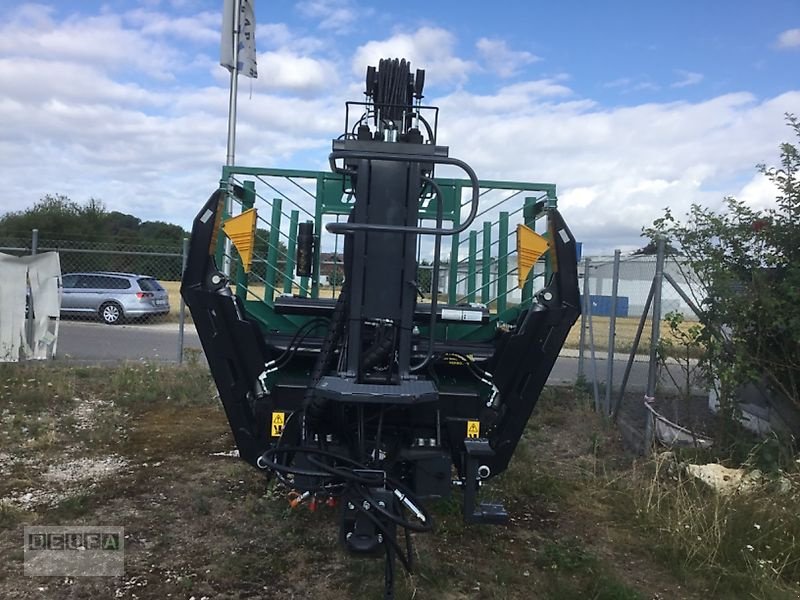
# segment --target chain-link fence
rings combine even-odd
[[[56,358],[91,361],[108,360],[165,360],[182,362],[187,355],[193,360],[200,356],[200,345],[191,326],[191,318],[180,297],[180,282],[188,248],[188,238],[173,244],[153,243],[98,242],[45,238],[40,237],[36,229],[27,237],[3,236],[0,240],[0,252],[17,256],[58,252],[61,269],[61,323]],[[109,328],[104,325],[120,325],[124,327]]]
[[[664,253],[648,256],[598,256],[582,259],[579,271],[583,314],[567,339],[563,359],[577,362],[576,379],[585,383],[598,411],[613,417],[632,432],[633,444],[645,447],[652,436],[682,435],[682,428],[695,432],[694,417],[699,411],[670,399],[696,397],[703,389],[695,355],[686,352],[681,363],[664,350],[682,344],[681,334],[697,323],[697,309],[703,297],[703,287],[681,258]],[[61,321],[56,358],[94,362],[109,360],[148,360],[165,361],[202,360],[201,345],[180,296],[180,281],[188,248],[188,239],[170,244],[106,243],[40,238],[35,230],[27,237],[0,237],[0,253],[27,255],[53,251],[59,254],[62,274]],[[474,301],[496,298],[501,277],[495,260],[484,265],[468,257],[454,268],[445,263],[439,273],[440,294],[452,288],[457,298],[473,300],[468,292],[485,279],[486,294],[475,293]],[[343,281],[342,257],[337,249],[320,257],[320,294],[335,296]],[[421,260],[419,265],[421,293],[431,294],[432,266]],[[505,276],[510,302],[520,302],[513,267]],[[534,278],[545,279],[544,264],[534,265]]]
[[[597,411],[618,420],[634,445],[647,449],[654,438],[673,443],[677,440],[698,444],[705,439],[702,434],[703,420],[708,411],[707,389],[696,360],[702,351],[697,340],[699,307],[704,296],[702,284],[681,257],[666,253],[662,241],[656,255],[622,257],[618,250],[613,256],[587,257],[581,263],[582,314],[566,345],[578,348],[578,380],[586,384]]]

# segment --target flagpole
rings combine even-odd
[[[230,72],[227,143],[226,166],[234,166],[235,160],[236,114],[237,114],[238,80],[239,37],[241,13],[241,0],[234,0],[232,61],[233,67]],[[223,272],[226,276],[230,276],[231,266],[231,240],[225,236],[223,264]],[[231,216],[233,209],[233,188],[231,178],[228,180],[228,192],[225,203],[225,212],[227,216]]]
[[[234,0],[233,37],[233,48],[232,57],[233,67],[230,72],[230,89],[228,115],[228,124],[227,147],[226,166],[233,166],[235,162],[236,115],[237,109],[238,77],[239,39],[241,11],[241,0]]]

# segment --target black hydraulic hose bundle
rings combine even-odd
[[[376,342],[364,352],[361,363],[361,368],[364,372],[379,364],[390,356],[394,348],[396,340],[396,333],[386,336],[385,328],[381,327],[378,332]]]
[[[329,324],[327,320],[322,318],[315,318],[307,322],[298,329],[284,350],[278,357],[267,364],[268,369],[279,369],[289,363],[296,354],[303,341],[318,327]]]
[[[387,591],[393,578],[393,560],[396,555],[407,571],[411,571],[413,560],[410,532],[430,532],[434,526],[433,519],[428,511],[412,492],[399,482],[386,476],[380,477],[366,465],[345,456],[313,446],[279,445],[262,453],[257,463],[260,468],[273,470],[283,480],[286,476],[305,477],[315,481],[315,486],[302,491],[319,492],[347,496],[358,500],[352,503],[353,507],[367,518],[382,535],[386,554],[386,577]],[[369,488],[383,486],[414,504],[422,518],[419,522],[409,520],[405,517],[402,505],[398,503],[401,513],[392,512],[375,499]],[[281,461],[278,457],[293,457],[304,453],[308,462],[314,469],[293,466]],[[380,515],[389,522],[404,530],[406,541],[406,549],[401,548],[392,530],[375,513]]]
[[[347,298],[349,294],[349,285],[346,277],[336,303],[329,327],[311,373],[304,397],[304,407],[308,422],[312,430],[319,430],[322,424],[327,403],[325,400],[315,395],[315,388],[329,367],[336,346],[342,334],[346,320]]]
[[[380,59],[375,86],[373,100],[381,119],[392,121],[400,127],[404,113],[410,111],[412,107],[413,91],[411,84],[410,63],[403,59]]]

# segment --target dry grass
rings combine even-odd
[[[615,324],[615,350],[620,351],[629,351],[633,345],[640,318],[629,317],[621,318],[617,317]],[[597,351],[606,351],[608,347],[609,335],[610,317],[598,316],[592,316],[594,343]],[[650,345],[652,329],[652,320],[647,318],[639,346],[639,353],[645,353]],[[571,330],[565,344],[566,348],[579,348],[580,332],[580,318]],[[675,337],[667,323],[662,321],[660,329],[661,340],[672,341],[679,345],[679,340]],[[697,324],[696,322],[688,321],[681,324],[680,327],[685,330]],[[587,323],[586,344],[589,344],[589,332]]]
[[[652,549],[677,572],[702,573],[712,584],[715,597],[742,597],[768,599],[797,598],[800,584],[800,518],[797,511],[800,506],[800,487],[795,476],[784,476],[753,490],[726,494],[718,493],[685,474],[683,466],[672,453],[663,453],[630,474],[623,483],[632,501],[636,523],[657,542]]]
[[[0,597],[18,599],[104,597],[147,600],[206,596],[220,600],[248,597],[333,599],[381,597],[382,561],[350,560],[336,546],[337,518],[335,510],[288,510],[285,490],[236,459],[211,455],[232,448],[230,433],[206,370],[197,366],[173,367],[133,364],[110,368],[0,365],[2,412],[0,428]],[[780,599],[800,596],[800,501],[795,486],[784,492],[768,487],[751,495],[717,496],[687,480],[674,457],[636,464],[622,448],[615,432],[567,389],[546,389],[507,471],[482,489],[483,499],[504,502],[512,517],[503,527],[465,526],[460,514],[460,494],[432,505],[438,526],[435,534],[415,536],[417,569],[413,575],[398,574],[397,598],[568,600],[588,598],[607,600],[739,598]],[[20,527],[27,524],[86,524],[111,522],[126,527],[126,573],[123,578],[33,579],[23,576]],[[112,457],[124,467],[106,476],[83,478],[54,490],[47,474],[64,462],[101,461]],[[21,493],[58,492],[21,506]]]
[[[7,366],[3,373],[6,397],[14,399],[3,419],[4,434],[13,414],[24,420],[12,424],[28,427],[27,438],[0,436],[0,456],[14,463],[15,488],[4,485],[2,497],[47,488],[47,469],[65,460],[117,458],[124,467],[109,476],[77,481],[60,489],[56,500],[38,500],[27,506],[0,500],[0,597],[25,600],[93,597],[149,600],[206,596],[220,600],[248,597],[333,599],[381,597],[382,561],[346,558],[336,543],[337,517],[335,510],[288,510],[285,491],[236,459],[210,456],[212,452],[229,450],[233,444],[222,411],[214,399],[208,375],[203,369],[130,365],[112,368],[68,368],[51,365]],[[652,590],[666,590],[669,598],[698,596],[672,593],[679,589],[676,580],[654,578],[649,564],[644,578],[631,576],[641,563],[632,566],[625,545],[616,548],[580,504],[599,458],[599,444],[589,433],[602,425],[587,412],[557,407],[542,414],[525,435],[511,470],[483,491],[486,499],[504,500],[514,518],[506,527],[466,526],[460,516],[458,496],[432,506],[439,526],[435,534],[415,536],[417,569],[414,575],[398,573],[397,597],[460,600],[482,598],[539,600],[593,598],[608,600],[637,600],[652,597]],[[121,578],[31,578],[23,576],[20,527],[27,524],[86,524],[119,523],[126,531],[126,575]],[[75,419],[87,402],[94,408],[90,419]],[[49,415],[46,427],[30,429],[43,415]],[[544,400],[556,406],[560,397],[550,392]],[[24,440],[25,453],[10,458]],[[59,411],[49,410],[67,397]]]

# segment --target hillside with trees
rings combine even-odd
[[[62,272],[87,271],[117,271],[141,273],[167,280],[180,279],[182,241],[188,234],[181,226],[159,221],[143,221],[135,216],[115,211],[108,211],[102,201],[92,198],[80,204],[61,194],[48,194],[24,211],[10,212],[0,216],[0,249],[17,254],[29,252],[32,244],[32,229],[38,229],[38,246],[40,250],[59,250]]]
[[[0,216],[0,245],[8,246],[10,241],[29,242],[32,229],[38,229],[40,242],[57,247],[69,247],[77,243],[109,244],[114,246],[167,247],[173,250],[180,248],[181,240],[188,234],[180,226],[159,221],[144,221],[132,215],[114,211],[108,211],[102,201],[92,198],[81,204],[62,194],[48,194],[24,211],[10,212]]]

